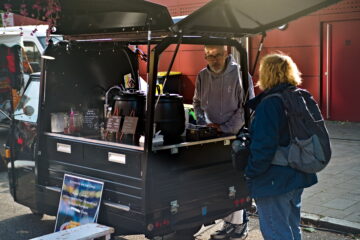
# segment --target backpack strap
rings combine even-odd
[[[289,163],[287,157],[289,153],[289,147],[290,145],[284,147],[280,146],[277,147],[275,154],[272,160],[271,164],[281,166],[289,166]],[[293,136],[293,132],[291,128],[288,113],[287,106],[284,98],[282,94],[282,91],[281,93],[277,92],[278,93],[273,93],[266,96],[260,101],[262,101],[272,97],[276,97],[280,98],[283,103],[284,107],[285,114],[287,119],[290,136],[290,142]],[[288,88],[284,90],[285,91],[289,90],[288,89]]]
[[[279,97],[283,102],[283,97],[281,93],[273,93],[271,94],[270,94],[261,99],[261,101],[263,101],[269,98],[274,96]]]
[[[284,98],[282,94],[280,93],[273,93],[271,94],[270,94],[264,97],[261,101],[265,100],[272,97],[276,97],[280,98],[283,103],[285,111],[286,116],[288,117],[288,115],[287,106]]]
[[[290,136],[292,142],[294,138],[295,140],[295,134],[292,128],[292,124],[291,123],[293,118],[299,117],[293,107],[291,103],[290,98],[291,98],[295,97],[293,96],[294,94],[299,96],[302,100],[307,111],[310,111],[307,107],[307,103],[305,99],[304,94],[309,93],[305,90],[300,88],[293,85],[291,85],[286,88],[281,91],[281,92],[270,94],[262,99],[265,99],[272,96],[277,96],[281,98],[284,105],[285,113],[288,121],[288,125]]]

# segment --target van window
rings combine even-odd
[[[39,94],[40,86],[40,82],[38,81],[31,81],[21,98],[19,103],[14,113],[14,118],[17,120],[30,122],[35,123],[37,122],[38,114]],[[29,106],[32,107],[34,111],[33,112],[32,114],[26,115],[24,113],[24,108]]]
[[[47,43],[46,38],[45,36],[40,36],[42,37],[38,37],[38,41],[39,40],[41,44],[44,49],[47,47]],[[52,40],[54,44],[58,43],[58,42],[63,40],[63,37],[58,35],[54,36],[51,36],[51,40]]]
[[[40,71],[41,55],[41,54],[37,47],[35,43],[30,41],[24,41],[24,49],[26,56],[23,56],[23,61],[28,61],[32,68],[33,73],[34,72],[38,72]]]

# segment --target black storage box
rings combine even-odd
[[[209,127],[201,125],[190,125],[186,130],[186,140],[189,141],[196,141],[213,138],[217,137],[217,130],[214,128]]]

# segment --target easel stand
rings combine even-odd
[[[112,232],[113,234],[115,230],[111,227],[106,226],[95,223],[89,223],[87,224],[81,225],[77,227],[57,232],[49,234],[39,237],[31,239],[29,240],[90,240],[94,239],[105,240],[110,240]]]

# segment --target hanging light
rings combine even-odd
[[[276,28],[279,28],[277,29],[283,31],[287,29],[288,28],[288,24],[284,24],[282,25]]]

